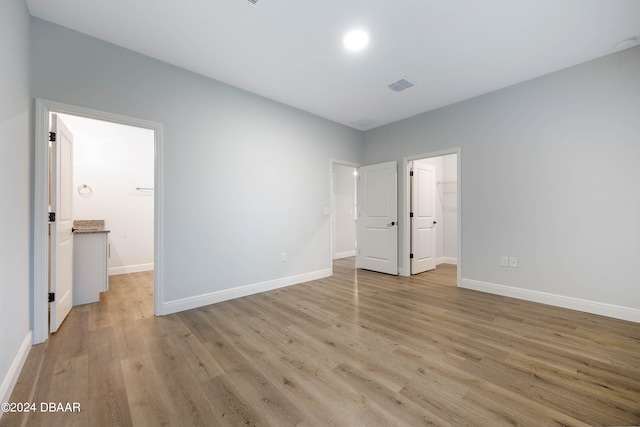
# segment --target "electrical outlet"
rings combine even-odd
[[[501,266],[504,267],[509,267],[509,257],[507,256],[502,256],[501,259]]]
[[[282,252],[281,255],[281,262],[286,262],[287,260],[287,254],[286,252]]]
[[[516,257],[510,257],[509,260],[509,267],[513,268],[517,268],[518,266],[518,258]]]

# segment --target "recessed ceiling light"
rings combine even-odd
[[[620,42],[615,46],[617,50],[621,50],[629,48],[638,45],[639,41],[637,37],[633,37],[622,41]]]
[[[369,41],[369,34],[364,30],[358,29],[350,31],[344,36],[343,41],[345,48],[351,51],[358,51],[364,49],[367,45]]]

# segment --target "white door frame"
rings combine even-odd
[[[161,315],[161,307],[163,295],[164,272],[163,263],[163,213],[161,209],[163,202],[163,187],[162,153],[163,141],[162,124],[126,116],[114,114],[59,102],[36,98],[35,102],[34,169],[33,243],[33,305],[32,309],[33,329],[33,345],[48,340],[48,181],[48,146],[49,118],[52,112],[68,114],[154,130],[154,185],[155,189],[154,196],[154,315]]]
[[[401,274],[403,276],[410,276],[411,274],[409,254],[411,250],[411,241],[410,236],[411,230],[409,214],[410,214],[411,189],[409,176],[411,163],[413,161],[429,158],[444,156],[451,154],[457,154],[457,256],[457,286],[461,285],[462,257],[462,243],[461,220],[462,216],[461,193],[461,148],[453,148],[451,149],[405,157],[403,163],[403,174],[404,190],[403,195],[404,217],[400,224],[402,232],[404,236],[404,244],[405,256],[403,256]]]
[[[361,165],[358,163],[331,158],[329,164],[329,169],[330,207],[329,205],[330,213],[330,237],[329,258],[330,274],[333,275],[333,256],[334,238],[335,240],[334,231],[334,227],[333,225],[335,220],[334,215],[334,187],[333,178],[334,166],[336,164],[350,167],[359,168]],[[357,233],[356,236],[357,239]]]

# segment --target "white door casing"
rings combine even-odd
[[[358,173],[357,197],[358,201],[358,234],[357,238],[358,244],[356,260],[357,267],[365,269],[394,275],[398,274],[397,244],[398,240],[397,207],[397,163],[394,161],[385,163],[360,167]]]
[[[436,171],[434,166],[412,161],[411,189],[411,274],[416,274],[436,268],[436,236],[435,229],[436,221],[435,217],[436,205]]]
[[[50,306],[50,332],[56,332],[71,309],[73,302],[73,275],[72,190],[73,183],[72,174],[73,136],[61,120],[54,114],[51,121],[51,130],[55,135],[55,139],[52,143],[52,168],[50,190],[51,212],[55,212],[55,221],[51,223],[50,250],[50,292],[54,293],[55,299]]]
[[[164,183],[163,160],[163,127],[161,123],[136,118],[44,99],[36,98],[35,103],[34,196],[33,211],[34,215],[33,263],[33,345],[47,341],[49,332],[49,306],[47,299],[50,266],[49,253],[50,244],[47,216],[49,209],[48,195],[50,166],[48,160],[48,133],[50,129],[50,113],[57,112],[119,123],[153,130],[155,135],[154,146],[155,151],[154,204],[154,314],[158,316],[175,312],[174,306],[164,305],[164,232],[163,193]]]

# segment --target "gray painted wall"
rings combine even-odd
[[[0,250],[0,402],[7,401],[12,379],[11,371],[20,368],[14,364],[19,361],[25,340],[30,344],[30,291],[31,187],[30,112],[29,85],[29,16],[24,0],[3,0],[0,4],[0,57],[2,61],[0,68],[0,134],[2,138],[0,145],[0,195],[1,199],[0,222],[3,226]]]
[[[372,130],[365,133],[364,164],[372,164],[440,150],[461,147],[462,278],[636,309],[640,308],[640,166],[640,46],[508,88]],[[519,257],[519,268],[513,269],[500,267],[500,255]],[[401,232],[400,259],[406,257]],[[405,218],[404,205],[400,202],[400,218]],[[400,194],[404,192],[404,181],[399,178]]]
[[[330,268],[330,220],[322,208],[330,206],[330,158],[359,162],[362,154],[362,136],[360,132],[278,103],[41,20],[32,19],[32,96],[162,123],[164,136],[163,156],[164,160],[164,240],[165,302],[318,271]],[[287,262],[280,262],[280,252],[288,252]]]

